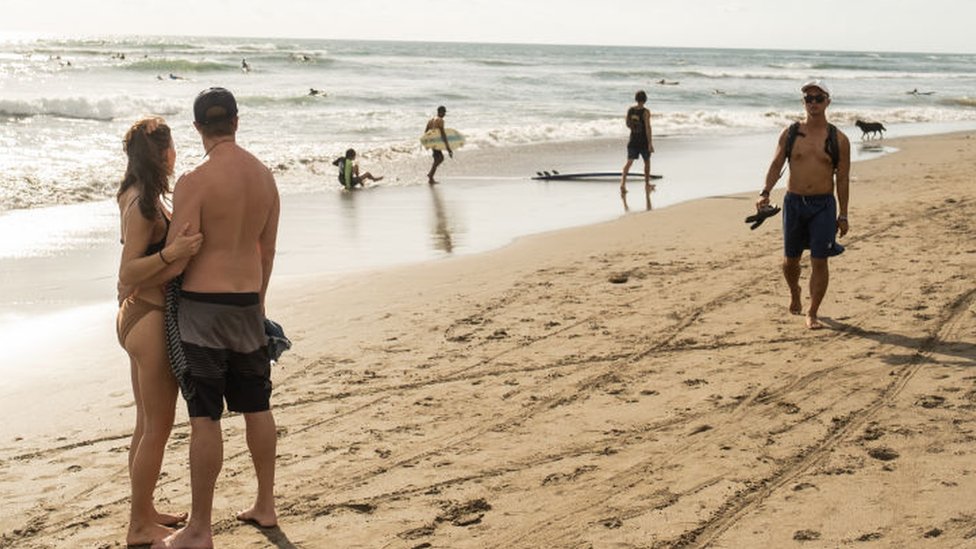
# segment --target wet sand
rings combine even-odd
[[[812,332],[786,310],[788,295],[779,271],[781,248],[777,219],[751,232],[743,222],[755,195],[720,195],[594,225],[527,237],[496,251],[342,277],[282,277],[269,292],[269,314],[284,325],[296,345],[274,370],[274,404],[280,432],[277,489],[281,528],[262,530],[236,522],[234,512],[249,505],[255,487],[240,416],[225,418],[225,463],[214,504],[218,547],[962,547],[976,540],[976,458],[976,221],[972,167],[976,162],[976,133],[887,141],[901,152],[855,165],[846,253],[831,261],[831,286],[820,312],[828,329]],[[53,398],[44,410],[6,424],[0,437],[0,547],[115,547],[124,541],[128,504],[126,453],[133,412],[124,371]],[[157,496],[161,510],[189,510],[188,427],[181,402]],[[16,393],[6,403],[17,410]]]

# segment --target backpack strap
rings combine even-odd
[[[795,121],[793,124],[789,126],[786,144],[784,150],[785,160],[788,162],[791,156],[794,144],[799,133],[800,123]]]
[[[832,124],[828,124],[828,136],[825,145],[825,151],[831,158],[833,168],[836,172],[839,164],[840,156],[839,145],[837,135],[837,128]]]
[[[838,129],[832,124],[828,124],[828,132],[824,147],[825,151],[831,159],[833,168],[835,171],[839,165],[840,155],[839,144],[837,135]],[[792,153],[793,147],[799,133],[800,123],[796,122],[789,126],[786,144],[784,148],[784,155],[786,160],[789,161]]]

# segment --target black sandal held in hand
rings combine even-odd
[[[774,216],[782,210],[779,206],[771,205],[766,205],[756,211],[758,212],[745,218],[745,223],[752,223],[750,229],[754,230],[764,222],[766,218]]]

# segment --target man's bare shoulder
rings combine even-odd
[[[849,139],[847,135],[841,130],[838,127],[836,130],[838,140],[841,145],[849,146]]]
[[[204,177],[199,171],[200,167],[198,166],[194,168],[182,173],[178,178],[174,186],[174,193],[179,193],[184,194],[200,186],[196,183]]]

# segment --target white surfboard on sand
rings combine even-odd
[[[428,131],[421,136],[420,143],[424,148],[438,150],[446,150],[443,139],[439,130],[435,128]],[[451,128],[445,128],[444,131],[451,148],[453,149],[462,147],[465,143],[465,137],[456,130]]]

